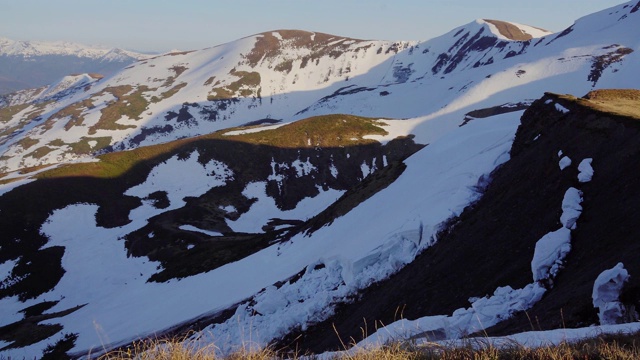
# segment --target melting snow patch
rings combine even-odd
[[[220,206],[219,208],[227,213],[237,212],[237,210],[234,206],[230,205],[226,206]]]
[[[203,234],[211,236],[220,236],[224,235],[218,232],[205,230],[204,230],[191,225],[182,225],[178,228],[181,230],[197,232],[203,233]]]
[[[565,156],[560,159],[559,164],[560,169],[563,170],[567,167],[571,165],[572,161],[568,156]]]
[[[429,316],[413,320],[404,319],[393,323],[379,330],[359,343],[356,348],[375,346],[401,339],[406,339],[426,333],[446,339],[452,339],[476,332],[496,324],[510,317],[517,312],[529,309],[541,298],[545,291],[538,283],[532,283],[521,289],[515,290],[508,286],[497,288],[492,296],[478,299],[473,302],[469,308],[462,308],[457,310],[450,316]]]
[[[492,344],[497,347],[505,347],[509,348],[516,344],[525,347],[541,347],[582,340],[586,338],[595,338],[605,334],[631,334],[640,330],[640,322],[626,324],[599,326],[593,326],[581,328],[565,328],[543,331],[534,331],[526,332],[510,335],[503,337],[483,337],[477,341],[481,344]],[[471,343],[474,343],[474,338],[451,341],[447,341],[445,345],[450,346],[466,346]]]
[[[625,313],[624,307],[619,300],[619,297],[625,282],[627,282],[630,276],[622,263],[618,263],[614,268],[603,271],[595,280],[592,296],[594,307],[599,308],[599,318],[601,325],[609,325],[619,323],[623,317]]]
[[[576,227],[576,222],[580,215],[582,211],[581,203],[583,199],[582,198],[582,192],[576,188],[570,187],[565,193],[562,204],[562,213],[560,221],[565,228],[574,230]]]
[[[363,177],[363,179],[370,175],[372,171],[372,170],[364,160],[360,167]]]
[[[259,233],[263,231],[262,228],[272,218],[305,220],[315,215],[337,200],[343,193],[343,191],[331,190],[325,191],[318,187],[319,194],[313,198],[309,197],[303,199],[296,205],[295,209],[284,211],[278,208],[273,198],[266,195],[266,182],[254,182],[248,184],[242,193],[247,199],[258,199],[251,206],[248,212],[242,214],[240,218],[234,221],[227,220],[227,224],[233,231],[238,232]]]
[[[555,109],[560,112],[565,114],[569,112],[569,110],[563,106],[557,103],[555,105]]]
[[[578,178],[579,182],[583,183],[591,181],[592,177],[593,177],[594,171],[591,165],[592,161],[592,158],[587,158],[583,160],[582,160],[578,166],[578,169],[580,173],[578,174]]]
[[[17,263],[17,260],[8,260],[3,263],[0,264],[0,289],[1,289],[11,285],[9,284],[13,281],[9,278],[14,267]]]
[[[166,191],[172,210],[185,205],[184,198],[189,196],[198,197],[214,187],[225,185],[227,180],[233,178],[233,172],[222,162],[215,160],[211,160],[207,164],[203,165],[198,162],[199,153],[195,150],[188,159],[182,160],[176,155],[153,168],[145,182],[129,189],[124,194],[141,198],[147,197],[150,194],[159,191]]]
[[[301,176],[309,175],[312,171],[317,170],[315,166],[312,165],[308,159],[304,162],[300,161],[302,160],[296,159],[292,164],[292,166],[296,169],[298,178],[299,177],[303,177]]]
[[[337,178],[339,174],[338,170],[334,164],[332,163],[330,167],[330,171],[333,177],[337,179]]]
[[[570,229],[564,227],[544,235],[541,239],[536,242],[533,259],[532,258],[531,267],[534,281],[538,281],[555,277],[562,265],[562,261],[571,249],[571,241]]]

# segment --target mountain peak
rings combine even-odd
[[[524,25],[511,22],[489,19],[476,20],[478,23],[485,24],[490,28],[491,32],[501,38],[516,41],[524,41],[545,36],[551,34],[552,32],[539,28],[527,25]]]
[[[281,54],[284,49],[291,48],[299,49],[303,48],[318,52],[325,50],[328,52],[334,51],[357,42],[363,41],[324,33],[296,30],[274,30],[253,35],[257,38],[254,48],[247,56],[250,64],[254,66],[259,62],[266,59],[271,59]]]

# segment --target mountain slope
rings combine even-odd
[[[509,39],[518,32],[544,36],[530,27],[492,20],[478,20],[424,43],[365,41],[302,31],[282,30],[260,34],[209,49],[164,55],[141,61],[106,79],[77,74],[45,89],[6,96],[2,116],[0,208],[3,233],[0,246],[1,350],[14,356],[37,356],[49,344],[70,345],[65,349],[76,356],[123,344],[137,337],[179,329],[203,330],[193,337],[202,342],[216,341],[221,351],[233,350],[248,332],[257,344],[296,338],[300,347],[320,351],[337,347],[330,324],[335,323],[341,335],[359,340],[362,318],[390,323],[400,305],[405,316],[424,319],[443,338],[479,330],[472,320],[457,330],[441,327],[442,321],[458,322],[474,310],[464,310],[472,296],[478,305],[497,302],[499,311],[486,326],[515,315],[513,322],[495,332],[523,329],[518,311],[528,307],[547,317],[573,292],[560,265],[531,269],[537,241],[554,231],[579,239],[584,238],[583,222],[602,227],[621,214],[606,207],[618,200],[598,179],[601,161],[611,161],[611,168],[633,169],[633,156],[608,158],[609,154],[633,152],[634,121],[601,108],[612,99],[630,95],[625,106],[633,112],[638,98],[631,92],[593,92],[589,101],[551,94],[535,102],[545,91],[584,94],[596,86],[633,87],[638,76],[638,2],[631,2],[582,18],[564,32],[522,41]],[[568,254],[557,262],[579,280],[580,301],[571,310],[572,325],[594,320],[583,313],[590,299],[584,295],[599,269],[579,272]],[[574,230],[566,224],[569,211],[581,205],[565,199],[568,186],[581,190],[583,214]],[[577,183],[578,164],[593,156],[593,182]],[[598,205],[610,211],[607,217],[591,217],[590,190],[598,184]],[[638,267],[615,246],[608,246],[610,261],[624,260],[633,276]],[[583,266],[600,262],[594,254],[582,249]],[[559,150],[575,161],[562,171]],[[500,299],[511,297],[520,308],[503,307]],[[623,177],[615,188],[630,186]],[[617,211],[635,211],[631,203]]]
[[[630,155],[637,151],[639,108],[631,117],[594,108],[593,101],[549,94],[533,103],[523,116],[510,152],[511,159],[492,173],[481,198],[460,215],[449,222],[449,227],[438,236],[438,241],[396,274],[366,290],[356,301],[342,306],[335,316],[304,333],[298,339],[295,334],[281,342],[295,348],[314,351],[336,350],[342,347],[336,332],[344,339],[362,340],[362,329],[378,329],[384,324],[382,339],[422,335],[432,340],[441,340],[456,331],[478,330],[493,325],[485,317],[495,310],[483,309],[478,299],[489,298],[501,287],[520,289],[531,283],[531,268],[537,241],[550,232],[558,229],[562,202],[568,188],[575,187],[583,192],[582,216],[578,219],[577,228],[571,232],[571,251],[561,263],[559,275],[550,283],[540,282],[548,290],[540,301],[511,319],[487,330],[489,334],[509,334],[519,331],[587,326],[598,322],[597,311],[593,306],[591,295],[596,277],[604,270],[622,262],[631,274],[640,273],[640,265],[633,255],[639,244],[635,241],[636,233],[624,219],[637,212],[637,193],[628,188],[637,181],[633,173],[637,159]],[[428,320],[444,314],[449,315],[468,307],[472,301],[478,302],[469,328],[455,329],[456,319],[450,318],[450,329],[440,323],[431,329]],[[582,184],[578,177],[578,164],[585,158],[593,159],[593,180]],[[637,292],[638,280],[632,278],[626,286],[625,304],[637,306],[640,299]],[[394,322],[401,316],[411,320],[425,317],[422,325],[403,324],[403,330],[396,333]],[[569,167],[562,169],[557,165],[565,155],[574,161]],[[640,101],[640,91],[634,91],[634,102]],[[492,304],[498,308],[508,308],[507,303]],[[513,314],[507,311],[499,316],[508,317]]]

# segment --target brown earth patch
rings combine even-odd
[[[524,32],[518,27],[508,22],[497,20],[485,19],[483,20],[495,26],[496,26],[501,35],[505,36],[509,39],[517,41],[524,41],[529,40],[533,38],[533,36]]]

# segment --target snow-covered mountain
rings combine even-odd
[[[362,320],[391,324],[399,306],[412,322],[390,325],[396,336],[416,336],[424,331],[449,340],[493,326],[496,334],[523,329],[522,310],[549,317],[561,307],[571,327],[598,321],[589,290],[600,273],[623,261],[633,290],[640,263],[631,259],[635,233],[627,225],[611,240],[600,230],[625,213],[634,213],[636,200],[621,206],[615,201],[634,184],[636,91],[592,92],[588,100],[551,93],[584,95],[597,88],[636,88],[639,72],[640,2],[634,1],[581,18],[563,32],[552,34],[529,26],[494,20],[477,20],[431,40],[414,42],[361,40],[295,30],[269,31],[208,49],[167,54],[138,61],[110,76],[70,75],[42,89],[20,91],[3,97],[0,112],[0,263],[0,346],[10,356],[37,356],[51,343],[75,356],[115,346],[152,334],[199,330],[193,341],[214,342],[224,352],[244,341],[277,342],[319,352],[340,347],[331,324],[346,338],[361,336]],[[602,244],[594,255],[586,244],[600,236]],[[567,305],[571,293],[580,298]]]
[[[0,94],[6,94],[14,91],[42,86],[50,83],[66,75],[74,73],[98,73],[104,75],[110,75],[135,61],[149,57],[148,55],[120,49],[97,46],[90,46],[69,42],[18,41],[0,37]]]

